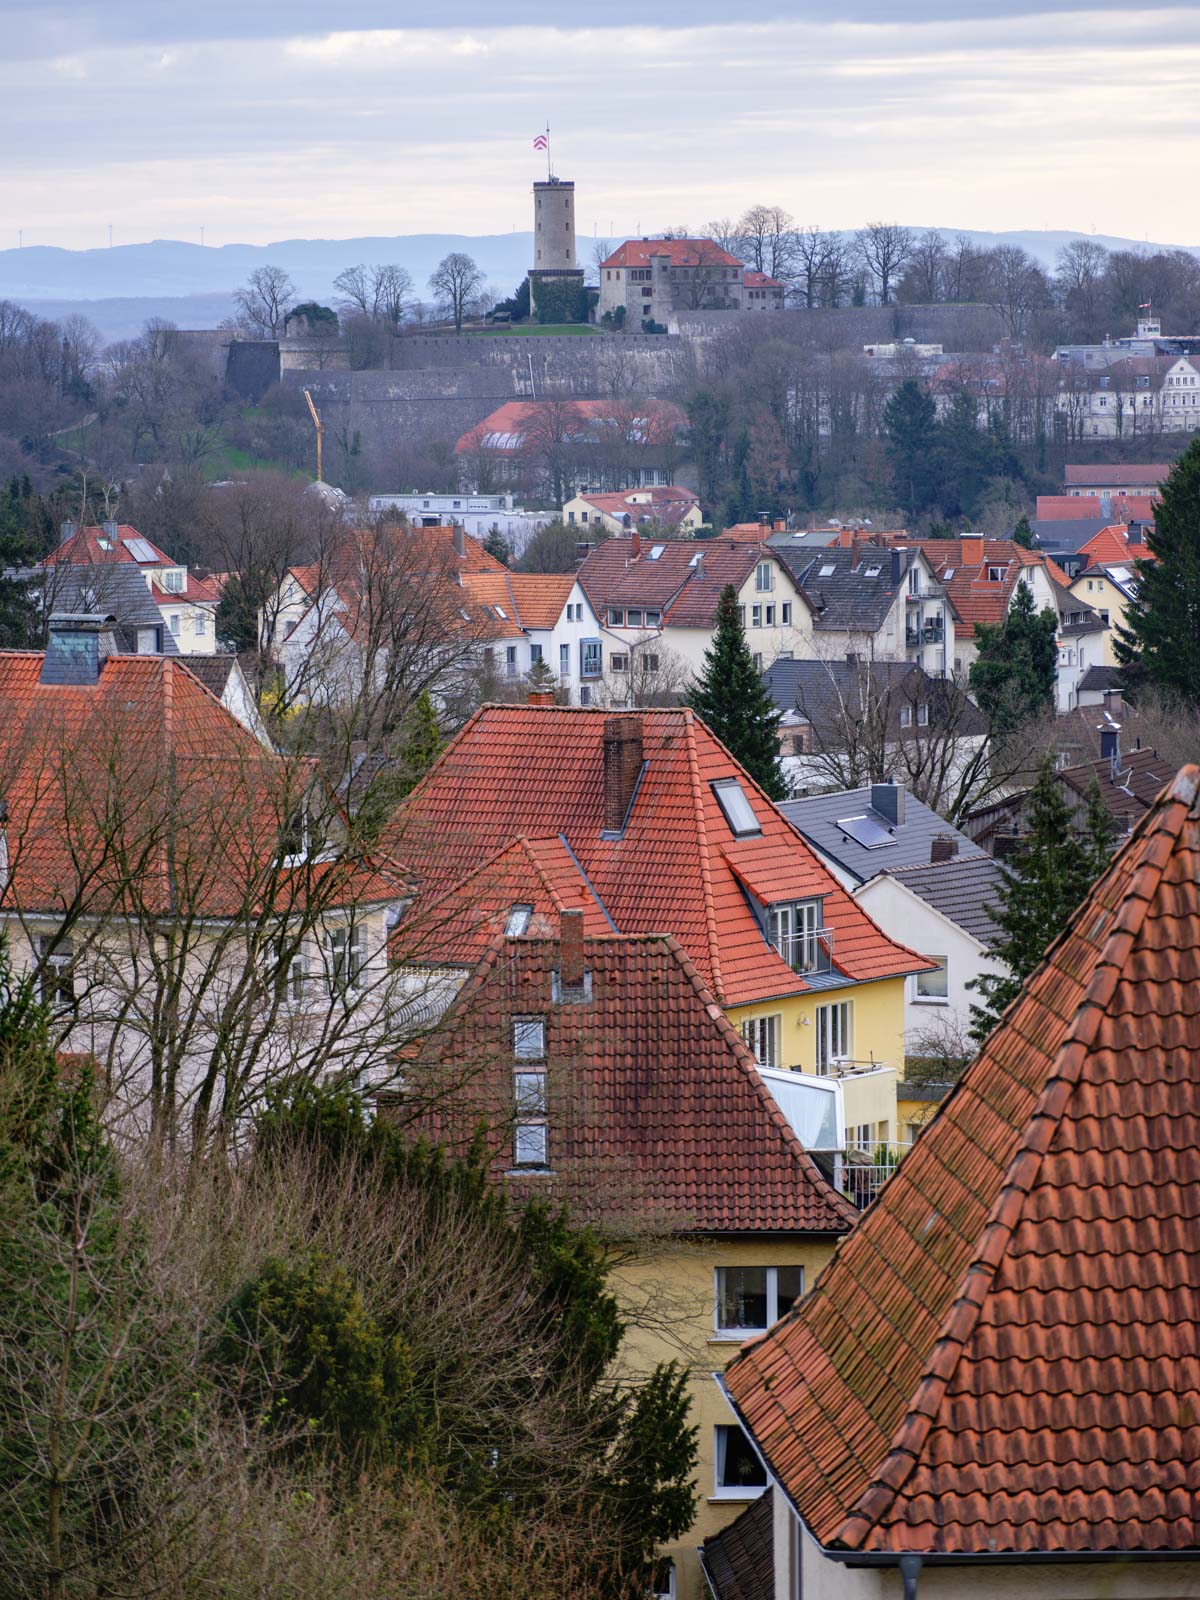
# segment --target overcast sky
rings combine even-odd
[[[0,66],[0,248],[23,242],[88,247],[105,242],[110,221],[120,244],[164,236],[210,243],[440,231],[483,233],[530,227],[529,183],[542,169],[531,140],[549,119],[557,173],[576,180],[578,230],[605,236],[734,214],[756,200],[784,205],[803,221],[848,228],[874,218],[992,230],[1057,227],[1200,245],[1195,199],[1200,185],[1200,7],[1192,0],[1146,8],[1083,0],[864,0],[746,7],[710,0],[665,7],[613,0],[589,7],[587,26],[570,25],[571,7],[520,0],[343,0],[343,4],[105,0],[105,4],[1,3],[6,47]]]

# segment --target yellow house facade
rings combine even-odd
[[[1127,607],[1136,589],[1136,576],[1132,562],[1126,566],[1098,566],[1085,569],[1071,584],[1071,593],[1100,615],[1107,627],[1101,638],[1102,656],[1098,665],[1116,666],[1115,642],[1117,630],[1125,626]]]

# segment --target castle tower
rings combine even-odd
[[[531,269],[534,273],[553,270],[576,270],[576,250],[573,181],[551,177],[547,181],[534,183],[534,259]]]
[[[576,292],[583,286],[583,272],[576,264],[576,249],[573,181],[552,177],[533,184],[534,210],[533,262],[529,272],[531,311],[536,314],[540,286],[561,285]],[[561,300],[563,320],[573,320],[576,294],[572,293],[570,306],[565,298]]]

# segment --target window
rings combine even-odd
[[[658,655],[653,653],[644,653],[641,658],[643,670],[648,673],[658,673],[660,666],[660,659]]]
[[[543,661],[543,648],[541,644],[535,643],[531,643],[530,648],[530,653],[531,665]]]
[[[764,607],[764,620],[765,626],[770,627],[774,626],[775,622],[775,611],[776,609],[774,605],[769,604]]]
[[[865,568],[865,577],[870,578],[874,578],[879,577],[882,569],[878,564]]]
[[[760,1067],[777,1068],[779,1064],[779,1039],[781,1019],[780,1013],[751,1019],[742,1023],[742,1037]]]
[[[645,613],[645,625],[648,627],[656,627],[660,625],[661,619],[661,613],[656,610],[647,610]]]
[[[713,783],[712,789],[733,832],[737,837],[761,833],[759,822],[748,797],[737,779],[728,779]]]
[[[948,965],[946,957],[930,956],[926,958],[937,963],[937,970],[916,974],[916,996],[921,999],[944,1000],[948,995]]]
[[[755,579],[755,587],[757,592],[770,592],[773,588],[773,570],[772,565],[768,560],[756,564]]]
[[[206,635],[206,613],[202,610],[197,610],[194,615],[194,633],[195,637],[202,637]]]
[[[514,644],[506,647],[506,675],[510,677],[515,677],[518,671],[517,648]]]
[[[851,1059],[852,1044],[851,1035],[851,1002],[845,1001],[818,1007],[816,1011],[817,1036],[816,1041],[816,1066],[818,1074],[824,1074],[835,1064]]]
[[[513,1018],[513,1054],[521,1060],[537,1060],[545,1057],[545,1022],[543,1017]]]
[[[527,932],[534,908],[531,904],[516,903],[511,908],[505,923],[505,934],[509,937],[521,937]]]
[[[782,1267],[727,1267],[715,1269],[715,1328],[719,1335],[741,1335],[764,1331],[789,1310],[804,1293],[804,1271],[800,1266]]]
[[[810,971],[816,964],[818,949],[817,936],[821,921],[821,908],[818,901],[771,906],[768,913],[768,931],[770,943],[796,972]]]
[[[909,570],[908,577],[908,592],[911,596],[920,594],[920,569],[915,565]]]
[[[746,609],[744,605],[738,605],[738,612],[739,624],[744,630],[746,621]]]
[[[900,708],[899,715],[899,721],[902,728],[912,726],[912,707],[905,706]]]
[[[761,604],[754,604],[751,610],[751,626],[756,629],[762,627],[762,620],[763,608]]]
[[[833,575],[836,569],[834,564],[824,564],[819,568],[818,577],[828,577]]]
[[[586,678],[600,677],[602,669],[601,645],[599,640],[583,640],[580,647],[581,675]]]
[[[165,591],[175,593],[181,593],[184,587],[182,570],[166,570],[162,575],[162,584]]]
[[[330,975],[330,993],[335,994],[357,990],[360,986],[361,978],[366,962],[365,928],[360,925],[352,928],[333,929],[329,935]]]
[[[76,999],[72,941],[60,939],[56,941],[52,936],[41,936],[38,940],[38,950],[40,962],[39,989],[42,1004],[56,1010],[73,1007]]]
[[[567,677],[570,673],[570,660],[571,648],[568,643],[564,643],[559,646],[560,652],[560,661],[559,668],[560,676]]]
[[[922,704],[917,707],[917,720],[918,726],[928,726],[930,719],[930,713],[928,704]]]
[[[168,615],[168,624],[169,630],[173,636],[178,636],[180,632],[180,617],[178,613],[173,613]]]
[[[640,609],[627,611],[627,626],[632,627],[640,627],[642,624],[642,611]]]
[[[514,1074],[514,1166],[546,1168],[548,1139],[546,1089],[546,1076],[543,1070],[516,1070]]]
[[[623,673],[627,671],[628,663],[628,656],[620,653],[614,653],[610,655],[610,667],[613,673]]]
[[[308,975],[306,955],[301,951],[293,955],[289,964],[287,980],[286,998],[289,1003],[298,1004],[303,1002]]]
[[[994,565],[987,568],[987,578],[989,582],[1002,582],[1005,574],[1005,568],[1002,566]]]
[[[656,1563],[649,1600],[677,1600],[676,1571],[674,1560],[667,1558]]]
[[[790,627],[792,618],[792,606],[790,602],[785,602],[781,604],[781,625]]]
[[[625,622],[625,614],[623,609],[609,608],[608,617],[609,625],[616,627],[624,626]]]
[[[585,707],[591,705],[591,692],[589,686],[583,685],[580,689],[580,705]]]
[[[715,1497],[740,1498],[756,1498],[766,1487],[765,1469],[739,1424],[715,1426]]]

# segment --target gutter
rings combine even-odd
[[[918,1600],[919,1576],[924,1567],[957,1567],[974,1568],[1025,1565],[1049,1566],[1054,1565],[1147,1565],[1200,1563],[1200,1547],[1168,1551],[1089,1550],[1081,1551],[932,1552],[866,1551],[828,1547],[818,1541],[792,1496],[773,1471],[737,1403],[733,1399],[720,1372],[712,1375],[765,1471],[770,1483],[786,1502],[803,1529],[809,1534],[823,1557],[847,1568],[897,1568],[903,1579],[903,1600]]]

